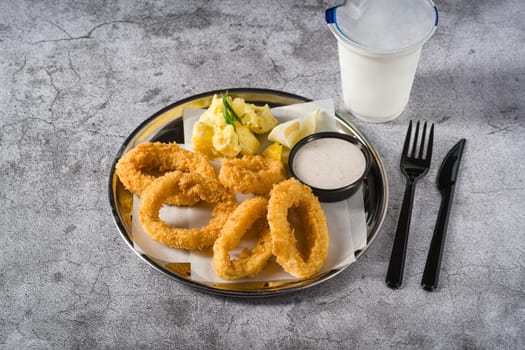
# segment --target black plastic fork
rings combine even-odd
[[[427,123],[424,124],[419,150],[416,154],[420,122],[418,121],[416,125],[412,148],[409,156],[409,149],[412,131],[412,121],[410,121],[405,140],[400,163],[401,170],[407,179],[405,192],[401,209],[388,270],[386,278],[386,282],[389,287],[395,289],[400,287],[402,283],[406,252],[411,219],[412,208],[416,182],[426,174],[430,168],[431,162],[433,142],[434,124],[431,125],[428,140],[425,144],[425,139],[427,128]],[[426,154],[422,154],[426,144]]]

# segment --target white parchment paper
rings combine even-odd
[[[333,203],[320,203],[326,215],[330,237],[329,255],[320,273],[346,266],[355,261],[355,251],[362,249],[366,246],[367,231],[362,188],[347,200]],[[192,251],[170,248],[151,239],[139,224],[137,214],[140,201],[139,196],[134,196],[132,223],[132,230],[134,246],[137,251],[153,258],[167,262],[178,263],[191,263],[191,279],[195,281],[229,283],[219,278],[211,266],[212,253],[210,249],[202,251]],[[317,131],[323,131],[336,130],[334,115],[334,105],[332,99],[327,99],[273,108],[272,113],[281,123],[314,112],[318,107],[321,111],[317,126]],[[178,207],[164,206],[160,212],[160,218],[171,225],[185,228],[206,226],[211,216],[211,208],[204,203],[193,207]],[[262,272],[257,277],[238,280],[234,282],[249,281],[271,281],[294,280],[296,279],[284,271],[272,258]],[[192,109],[186,109],[183,116],[185,140],[185,148],[191,149],[191,137],[193,126],[204,110]],[[239,253],[243,247],[251,247],[255,243],[247,240],[235,251],[230,254],[234,256]],[[242,201],[247,195],[238,195],[238,202]],[[269,143],[261,142],[261,150]],[[214,166],[218,167],[220,163],[215,162]]]

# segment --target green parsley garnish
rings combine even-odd
[[[239,122],[242,126],[242,122],[241,117],[238,116],[232,107],[229,103],[227,99],[228,95],[227,91],[226,93],[222,95],[223,114],[226,124],[230,124],[231,125],[236,129],[235,122]]]

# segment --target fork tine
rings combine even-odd
[[[417,121],[414,138],[413,143],[412,151],[411,153],[411,157],[414,158],[416,153],[417,143],[418,139],[419,127],[420,123],[421,122]]]
[[[425,145],[425,139],[427,126],[427,122],[425,122],[423,128],[422,136],[421,141],[419,153],[418,159],[422,159],[424,147]]]
[[[428,143],[427,152],[425,159],[429,161],[430,162],[432,155],[433,142],[434,128],[434,123],[432,123],[430,130]]]
[[[409,125],[404,143],[402,154],[402,157],[407,157],[408,155],[408,150],[410,141],[412,126],[412,120],[410,120]]]

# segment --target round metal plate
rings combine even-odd
[[[184,143],[184,136],[182,116],[184,108],[207,108],[211,102],[213,94],[222,94],[225,90],[207,92],[178,101],[162,109],[146,120],[131,133],[118,152],[112,165],[109,180],[109,199],[115,223],[120,234],[128,245],[139,257],[156,270],[177,281],[194,288],[210,293],[224,295],[248,297],[259,297],[283,294],[313,286],[329,279],[343,271],[346,267],[330,271],[312,278],[295,281],[275,281],[240,283],[205,283],[192,281],[189,272],[189,264],[176,263],[166,264],[136,251],[133,246],[131,226],[132,201],[132,194],[125,189],[115,173],[115,165],[122,155],[144,141],[155,141]],[[367,246],[356,254],[357,261],[366,250],[376,237],[383,223],[386,213],[388,201],[388,188],[387,179],[384,167],[379,155],[371,143],[347,120],[337,113],[337,125],[339,130],[355,137],[366,147],[371,155],[371,165],[369,174],[365,182],[364,194],[367,225]],[[242,97],[248,102],[256,104],[268,104],[272,107],[307,102],[311,99],[284,92],[262,89],[239,88],[241,89],[226,89],[231,97]]]

